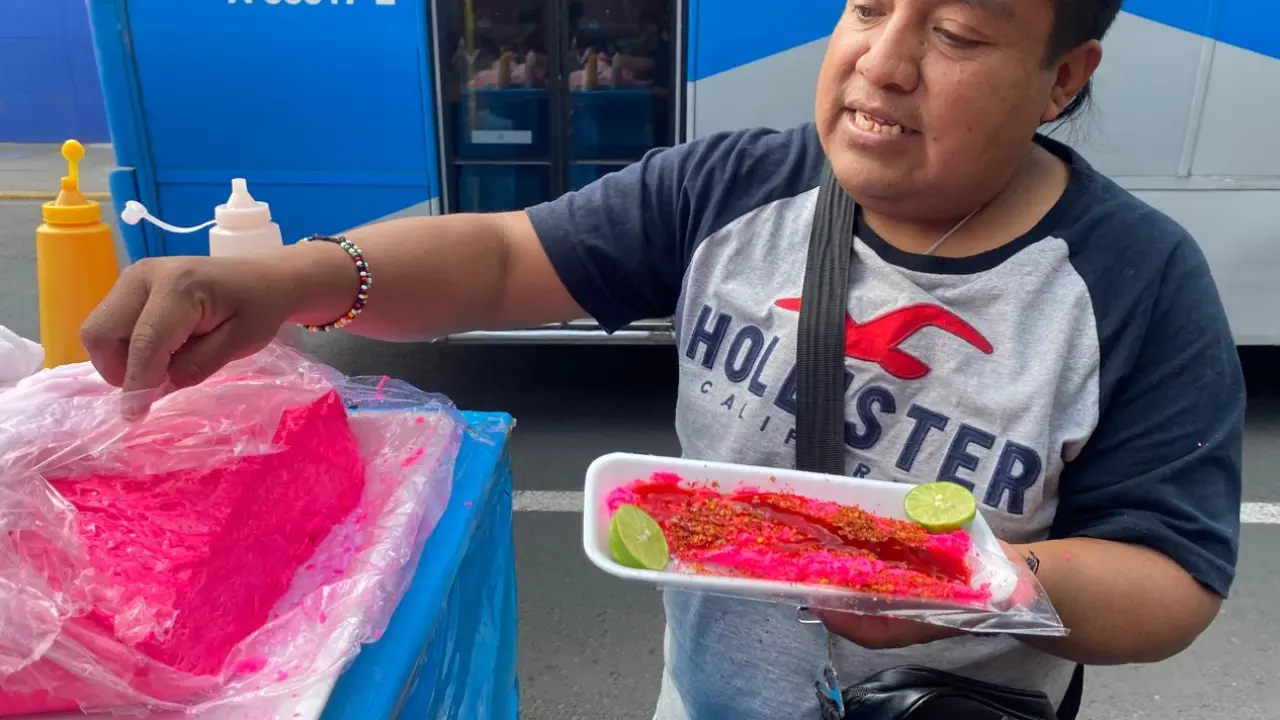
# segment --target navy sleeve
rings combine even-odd
[[[1116,236],[1106,293],[1092,287],[1102,349],[1099,423],[1077,457],[1067,463],[1061,477],[1059,505],[1052,533],[1054,537],[1083,536],[1146,546],[1170,557],[1200,582],[1225,598],[1234,579],[1239,544],[1245,390],[1239,359],[1221,300],[1201,250],[1187,233],[1166,217],[1149,210],[1125,225],[1128,237]],[[1143,282],[1143,267],[1150,268],[1150,283]]]
[[[668,317],[674,313],[685,271],[694,250],[705,237],[757,207],[816,186],[821,171],[821,150],[811,126],[781,132],[763,129],[720,133],[672,147],[650,151],[644,158],[577,191],[526,210],[558,276],[580,306],[610,333],[637,320]]]

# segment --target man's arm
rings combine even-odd
[[[1033,552],[1039,563],[1037,577],[1071,635],[1059,638],[1025,636],[1023,641],[1053,655],[1084,664],[1099,665],[1160,662],[1185,650],[1215,620],[1224,598],[1200,583],[1166,555],[1138,545],[1087,538],[1071,538],[1011,547],[1024,557]]]
[[[517,328],[578,319],[586,315],[560,279],[525,212],[466,214],[393,220],[352,231],[346,236],[363,251],[374,279],[368,305],[349,331],[373,338],[400,341],[428,339],[462,331]],[[284,286],[292,289],[287,300],[294,322],[323,324],[348,311],[355,293],[351,258],[333,243],[304,243],[279,252],[279,271],[285,275]]]
[[[457,215],[388,221],[351,232],[348,236],[366,255],[374,281],[367,307],[347,331],[381,339],[408,340],[431,338],[459,331],[516,328],[590,316],[611,332],[633,321],[672,315],[679,296],[684,270],[697,243],[714,229],[780,193],[779,175],[810,172],[805,132],[743,131],[716,135],[648,153],[644,158],[577,191],[520,212]],[[325,244],[284,249],[279,256],[284,285],[295,289],[287,298],[292,320],[305,323],[328,323],[349,309],[355,290],[350,260],[340,248]]]
[[[1214,620],[1233,580],[1239,543],[1245,389],[1238,356],[1222,305],[1201,251],[1189,237],[1172,250],[1148,317],[1129,317],[1122,325],[1135,328],[1131,341],[1112,337],[1110,356],[1103,354],[1104,396],[1099,423],[1077,457],[1067,463],[1059,482],[1059,503],[1049,541],[1014,547],[1022,555],[1032,551],[1039,561],[1038,578],[1071,634],[1064,638],[1025,639],[1030,644],[1064,658],[1088,664],[1151,662],[1165,659],[1187,648]],[[1118,375],[1108,383],[1108,371]]]
[[[611,332],[639,319],[669,316],[675,311],[686,266],[698,241],[747,210],[778,198],[794,183],[814,173],[816,136],[808,127],[792,132],[748,131],[720,134],[648,153],[644,158],[577,191],[516,213],[472,214],[387,221],[346,235],[364,254],[370,279],[369,298],[347,331],[390,341],[427,339],[465,330],[523,327],[590,316]],[[324,325],[342,317],[353,305],[362,284],[349,255],[334,243],[304,243],[247,258],[154,258],[132,265],[84,325],[81,335],[96,367],[108,381],[130,391],[156,389],[166,378],[182,387],[197,384],[230,361],[265,345],[285,321]]]

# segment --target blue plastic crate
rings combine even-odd
[[[496,212],[522,209],[547,200],[550,196],[550,168],[546,165],[461,165],[457,166],[455,184],[458,201],[458,210],[462,212]]]
[[[589,91],[575,91],[571,93],[573,154],[574,159],[616,159],[642,156],[655,145],[654,106],[651,92],[647,89],[623,89],[600,88]]]
[[[478,90],[464,95],[455,105],[457,127],[462,130],[456,134],[454,150],[459,159],[546,159],[549,155],[549,93],[542,89],[511,88]],[[471,122],[473,101],[475,122]]]

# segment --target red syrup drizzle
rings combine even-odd
[[[945,544],[915,523],[879,516],[856,507],[811,500],[792,493],[743,488],[729,493],[721,492],[715,482],[708,487],[690,487],[671,473],[655,473],[650,481],[636,481],[625,488],[632,502],[656,518],[666,535],[673,557],[709,574],[725,574],[725,568],[716,568],[706,561],[707,555],[742,543],[741,537],[754,535],[760,548],[769,550],[781,563],[794,562],[806,555],[820,550],[831,554],[866,558],[884,563],[880,571],[851,583],[838,577],[823,578],[820,583],[848,587],[856,590],[930,598],[963,598],[971,601],[984,594],[970,587],[972,572],[965,562],[965,553],[955,552],[957,545],[969,546],[967,535]]]

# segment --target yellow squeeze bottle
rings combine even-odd
[[[111,229],[103,221],[99,203],[86,199],[79,189],[79,163],[85,155],[85,149],[78,141],[68,140],[62,147],[62,153],[69,166],[69,176],[61,178],[61,191],[56,199],[43,205],[43,224],[37,229],[36,246],[41,343],[45,348],[45,368],[87,361],[88,355],[79,339],[80,328],[90,313],[106,296],[119,276],[119,266]]]

